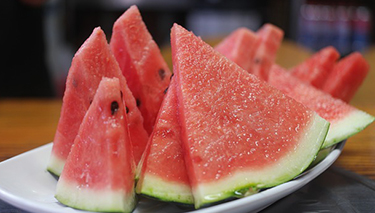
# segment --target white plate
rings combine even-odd
[[[55,186],[57,182],[56,178],[46,171],[46,167],[52,146],[50,143],[7,160],[0,163],[0,199],[1,199],[21,209],[32,212],[84,212],[82,211],[73,209],[60,204],[54,197]],[[262,191],[254,195],[194,211],[195,213],[243,212],[255,212],[265,208],[278,200],[302,187],[324,171],[338,158],[345,143],[341,142],[335,149],[334,148],[324,160],[297,178],[281,185]],[[172,204],[145,199],[141,199],[134,213],[153,212],[182,212],[185,210]]]

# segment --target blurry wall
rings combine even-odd
[[[0,58],[1,69],[0,74],[0,97],[53,97],[55,93],[52,84],[51,79],[44,56],[46,47],[44,37],[44,27],[43,23],[44,17],[44,0],[2,0],[0,3],[0,21],[1,25],[0,42],[1,57]]]
[[[335,47],[342,55],[346,55],[354,51],[365,51],[372,41],[371,40],[373,17],[369,2],[361,1],[318,1],[306,1],[299,5],[296,11],[296,17],[298,21],[294,23],[296,30],[293,38],[298,42],[312,50],[316,51],[326,46],[331,45]],[[298,3],[302,1],[294,1]]]

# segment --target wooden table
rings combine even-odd
[[[0,99],[0,161],[4,160],[52,141],[54,136],[58,121],[62,101],[58,99],[52,100],[44,99]],[[375,124],[372,124],[363,131],[349,139],[345,146],[343,153],[336,162],[335,165],[361,174],[375,180]],[[356,95],[351,104],[375,116],[375,55],[375,47],[364,54],[372,67],[368,77]],[[277,63],[288,68],[302,61],[309,56],[309,53],[304,49],[290,42],[285,41],[279,51]]]

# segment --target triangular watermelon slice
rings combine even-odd
[[[322,148],[326,148],[346,139],[362,130],[374,121],[374,117],[345,103],[341,100],[337,99],[310,85],[305,83],[293,76],[284,69],[277,65],[275,65],[271,68],[268,83],[284,92],[286,94],[317,112],[322,117],[331,123],[329,131]]]
[[[186,171],[180,132],[180,125],[178,119],[176,89],[175,79],[173,77],[166,96],[163,102],[147,147],[143,156],[140,176],[137,185],[137,193],[143,194],[152,197],[165,201],[182,203],[187,204],[193,204],[194,202],[187,173]]]
[[[366,77],[369,71],[369,65],[363,56],[359,52],[355,52],[343,58],[334,65],[333,69],[330,73],[322,87],[322,90],[332,95],[333,97],[338,98],[348,103],[349,103],[362,83]]]
[[[231,60],[250,73],[254,74],[263,80],[267,80],[269,70],[275,61],[278,48],[280,47],[283,36],[283,31],[279,28],[271,24],[265,24],[258,30],[256,34],[246,28],[240,28],[234,31],[215,47],[216,50]]]
[[[125,78],[122,75],[115,58],[111,52],[104,33],[100,28],[95,28],[90,36],[79,49],[72,60],[72,63],[68,74],[61,113],[53,144],[51,156],[48,166],[48,170],[56,175],[60,175],[67,157],[77,133],[82,120],[93,99],[96,90],[102,77],[117,77],[120,81],[121,89],[126,101],[126,106],[128,113],[129,129],[133,145],[135,160],[138,162],[147,143],[148,135],[143,126],[143,120],[135,100],[127,86]]]
[[[307,83],[308,83],[319,89],[323,86],[326,81],[336,62],[339,59],[340,55],[336,49],[331,46],[329,46],[322,49],[300,64],[292,68],[290,71],[292,75]]]
[[[215,49],[220,52],[228,58],[246,70],[252,69],[254,62],[253,60],[256,49],[258,37],[250,30],[246,28],[239,28],[233,32],[217,45]]]
[[[103,78],[99,86],[92,103],[83,119],[73,146],[57,184],[55,197],[62,203],[68,206],[83,210],[113,212],[131,212],[135,206],[134,177],[134,162],[128,128],[125,109],[122,98],[120,82],[117,78],[111,79]]]
[[[318,153],[328,131],[329,123],[303,105],[290,98],[244,70],[217,52],[197,37],[180,26],[176,24],[172,27],[171,42],[174,72],[176,74],[179,117],[181,126],[181,135],[185,156],[185,162],[191,185],[196,207],[200,207],[205,204],[222,200],[229,197],[235,196],[238,191],[246,191],[250,188],[264,188],[274,186],[294,178],[308,167]]]
[[[253,74],[254,74],[263,80],[267,80],[268,76],[269,70],[274,63],[276,58],[277,52],[281,44],[284,34],[284,33],[281,29],[274,25],[267,23],[262,26],[257,32],[258,39],[256,49],[255,55],[253,59],[254,65],[250,70],[246,70]]]
[[[148,31],[139,11],[136,6],[132,6],[120,16],[114,24],[113,29],[110,46],[118,62],[124,76],[126,77],[129,87],[137,101],[138,106],[144,119],[144,127],[150,135],[154,124],[162,101],[164,97],[164,92],[169,84],[171,73],[168,66],[163,58],[157,45]]]

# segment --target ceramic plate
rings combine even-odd
[[[50,143],[7,160],[0,163],[0,199],[1,199],[21,209],[32,212],[84,212],[82,211],[73,209],[60,204],[54,197],[55,187],[58,180],[52,175],[46,171],[46,167],[52,147],[52,143]],[[260,192],[251,196],[231,201],[194,211],[193,210],[167,203],[160,202],[142,198],[133,213],[156,212],[186,212],[193,211],[194,213],[247,212],[256,212],[267,207],[276,201],[288,195],[302,187],[324,171],[337,159],[340,154],[345,142],[342,142],[329,152],[329,154],[320,162],[295,179],[275,187]]]

